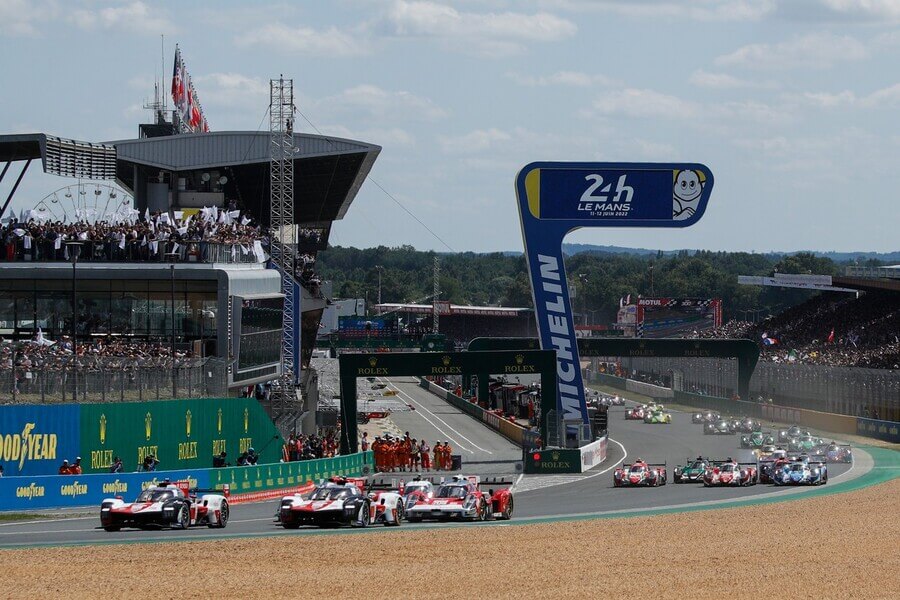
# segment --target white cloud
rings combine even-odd
[[[592,110],[593,114],[608,115],[618,114],[633,117],[657,117],[682,119],[696,117],[700,112],[700,106],[693,102],[652,90],[628,88],[623,90],[609,91],[597,97],[592,104]]]
[[[438,142],[444,152],[448,154],[465,154],[481,152],[490,149],[500,143],[507,142],[513,138],[510,133],[494,128],[475,130],[465,134],[456,136],[439,136]]]
[[[775,0],[694,0],[690,2],[671,0],[543,0],[539,3],[545,7],[576,12],[592,12],[613,13],[633,18],[670,19],[705,21],[757,21],[773,13],[776,6]]]
[[[794,94],[786,97],[789,101],[799,105],[808,106],[825,109],[845,108],[854,107],[872,109],[897,107],[900,103],[900,82],[865,95],[860,95],[850,90],[844,90],[836,92],[805,92],[801,94]]]
[[[609,85],[614,85],[618,82],[603,75],[572,71],[559,71],[549,75],[543,76],[525,75],[513,72],[507,73],[506,77],[520,85],[531,87],[558,86],[585,87],[590,87],[596,85],[606,86]]]
[[[327,113],[331,112],[350,113],[357,117],[361,114],[381,119],[396,118],[406,121],[413,120],[435,120],[445,117],[448,113],[428,99],[405,91],[392,91],[368,84],[361,84],[343,91],[338,94],[314,101],[318,113]]]
[[[855,23],[875,23],[882,24],[900,21],[900,3],[895,0],[791,0],[787,2],[783,2],[778,6],[777,17],[802,22],[832,22],[844,25]]]
[[[348,128],[342,125],[325,125],[318,128],[324,135],[357,140],[376,144],[382,146],[387,150],[398,147],[409,147],[414,146],[416,142],[415,137],[409,132],[399,127],[387,128],[356,129]]]
[[[455,50],[478,53],[487,56],[505,56],[520,53],[532,42],[556,42],[573,36],[577,30],[576,24],[568,20],[545,12],[529,14],[515,12],[489,13],[464,12],[438,2],[396,0],[386,14],[386,20],[393,35],[404,37],[421,37],[442,40]]]
[[[25,36],[35,36],[39,33],[37,25],[52,18],[56,13],[54,5],[50,3],[21,0],[1,0],[0,5],[0,35]]]
[[[268,105],[269,95],[269,83],[259,78],[251,77],[236,73],[213,73],[206,75],[198,75],[193,77],[194,86],[204,103],[210,106],[220,106],[234,108],[251,108],[261,110]]]
[[[764,70],[803,68],[825,69],[837,63],[860,60],[868,56],[868,51],[862,43],[852,37],[824,34],[811,34],[774,44],[761,43],[745,45],[732,53],[715,58],[715,63],[720,66],[734,66]]]
[[[689,81],[694,85],[705,88],[714,89],[734,89],[760,87],[771,87],[771,84],[765,84],[748,81],[725,73],[715,73],[697,69],[691,76]]]
[[[81,9],[76,10],[71,14],[70,19],[75,25],[83,29],[90,30],[94,28],[124,30],[156,34],[172,32],[175,28],[173,24],[165,17],[165,11],[157,6],[151,7],[140,0],[126,4],[119,4],[97,10]]]
[[[324,30],[318,30],[308,27],[292,27],[279,23],[253,29],[238,36],[236,40],[238,44],[245,47],[254,46],[269,46],[283,48],[299,53],[328,57],[344,57],[364,55],[369,47],[363,36],[342,31],[334,27],[330,27]]]

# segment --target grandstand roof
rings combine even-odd
[[[450,316],[455,315],[509,317],[529,316],[533,310],[529,308],[471,306],[450,304]],[[379,314],[394,312],[401,312],[421,314],[431,314],[434,310],[432,305],[424,304],[383,303],[375,305],[374,309]]]
[[[269,224],[269,164],[270,140],[268,131],[232,131],[166,136],[107,142],[115,147],[118,155],[117,178],[122,185],[133,192],[136,185],[136,167],[176,172],[221,169],[233,174],[228,185],[233,186],[244,203],[263,224]],[[297,150],[294,163],[295,183],[295,196],[303,201],[295,202],[295,221],[302,224],[328,223],[345,215],[381,150],[380,146],[363,142],[326,136],[294,133],[294,143]]]
[[[40,159],[45,172],[56,175],[88,179],[113,179],[115,174],[115,150],[112,146],[57,137],[44,133],[27,133],[0,135],[0,162],[11,162]]]

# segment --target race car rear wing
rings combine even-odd
[[[510,477],[484,477],[477,485],[480,487],[490,487],[494,488],[501,487],[509,487],[514,484],[514,480]]]
[[[421,482],[426,481],[435,484],[435,478],[431,477],[414,477],[407,479],[395,477],[387,478],[374,478],[367,484],[366,488],[370,490],[399,490],[407,485],[417,482]]]
[[[756,462],[738,462],[737,464],[740,466],[751,466],[758,467],[760,463]]]

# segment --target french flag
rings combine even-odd
[[[778,344],[778,340],[773,337],[769,337],[767,333],[762,333],[762,343],[766,346],[772,346]]]

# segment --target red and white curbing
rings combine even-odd
[[[230,494],[227,484],[222,490],[230,504],[237,504],[264,501],[269,500],[296,493],[306,493],[312,491],[316,485],[311,482],[302,485],[268,490],[256,492],[249,492],[237,494]]]

